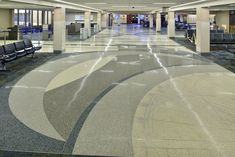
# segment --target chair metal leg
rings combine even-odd
[[[31,59],[32,58],[34,58],[34,54],[36,53],[32,53]]]
[[[0,72],[10,72],[10,70],[7,70],[6,65],[5,63],[2,63],[2,69],[1,67]]]

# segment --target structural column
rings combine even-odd
[[[84,27],[87,31],[88,35],[87,33],[88,37],[91,37],[91,21],[90,23],[91,19],[91,12],[90,11],[86,11],[85,13],[84,20]]]
[[[156,12],[156,30],[157,32],[161,32],[161,15],[159,11],[157,14]]]
[[[104,14],[102,14],[102,28],[107,28],[108,24],[108,14],[106,13]]]
[[[167,28],[168,33],[168,37],[170,38],[174,38],[175,36],[175,12],[168,12],[168,30]]]
[[[121,15],[119,13],[117,16],[117,23],[119,27],[121,24]]]
[[[138,14],[138,23],[140,26],[141,22],[141,16],[142,15]]]
[[[61,53],[65,51],[66,34],[66,30],[65,15],[66,13],[65,8],[55,8],[54,11],[54,45],[53,50],[54,48],[54,53]]]
[[[101,28],[102,23],[101,20],[101,14],[102,13],[98,12],[97,17],[97,22],[99,29],[99,31],[103,30]]]
[[[153,15],[151,13],[149,16],[149,27],[150,29],[153,28]]]
[[[202,53],[206,53],[210,52],[210,28],[209,15],[210,13],[208,8],[197,8],[197,13],[196,30],[196,51]]]

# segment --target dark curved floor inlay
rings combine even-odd
[[[45,153],[41,153],[25,152],[18,152],[10,151],[12,152],[8,151],[1,151],[0,149],[0,157],[102,157],[100,156],[95,156],[81,155],[77,155],[63,154],[59,154]],[[110,156],[101,156],[104,157],[112,157]]]
[[[67,141],[62,152],[67,153],[72,153],[74,145],[77,139],[79,133],[86,119],[90,112],[99,100],[112,89],[120,83],[132,77],[140,74],[146,71],[162,68],[161,66],[152,55],[146,55],[142,61],[138,55],[126,55],[124,56],[118,56],[118,61],[113,61],[108,64],[104,67],[94,72],[88,77],[78,80],[64,86],[51,91],[47,92],[44,97],[44,105],[46,113],[50,122],[56,129]],[[209,63],[198,61],[194,61],[189,58],[183,58],[167,56],[159,56],[161,63],[167,67],[186,65],[196,65],[207,64]],[[76,94],[74,99],[72,103],[68,106],[69,102],[73,99],[74,94],[78,91],[83,83],[83,88],[80,92]],[[115,73],[104,73],[99,70],[113,70]]]

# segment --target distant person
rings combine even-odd
[[[214,20],[213,25],[213,30],[218,30],[219,28],[219,27]]]

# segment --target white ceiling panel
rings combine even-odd
[[[107,11],[151,11],[159,9],[165,7],[169,7],[181,4],[197,1],[198,0],[63,0],[70,2],[84,5],[92,7],[101,9]]]

